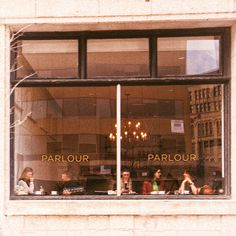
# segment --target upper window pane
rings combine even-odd
[[[27,76],[32,76],[42,78],[78,78],[78,40],[23,40],[19,42],[18,46],[17,69],[17,78],[23,78]]]
[[[88,40],[88,46],[87,44],[88,52],[88,78],[94,77],[113,76],[145,76],[149,75],[149,48],[148,39],[141,38],[139,39],[112,39],[92,40]]]
[[[157,44],[158,50],[158,76],[179,75],[199,75],[214,74],[218,74],[220,70],[219,47],[220,41],[219,37],[211,36],[204,37],[184,37],[162,38],[158,38]]]

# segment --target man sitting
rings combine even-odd
[[[56,188],[59,194],[66,195],[73,195],[80,194],[84,192],[84,187],[81,187],[78,182],[77,180],[73,180],[72,178],[72,174],[69,172],[63,172],[61,176],[61,179],[62,181],[58,183],[57,184]]]

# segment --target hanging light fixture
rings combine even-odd
[[[141,127],[141,122],[139,121],[131,122],[128,118],[128,122],[124,122],[123,126],[122,124],[121,136],[122,137],[120,137],[122,141],[126,142],[143,141],[147,139],[147,132],[144,131]],[[109,139],[112,141],[115,141],[116,139],[117,134],[116,129],[117,129],[117,125],[115,123],[115,131],[110,133],[109,135]],[[128,104],[128,96],[131,94],[125,94],[127,98],[126,103],[127,101],[127,119],[129,115]]]

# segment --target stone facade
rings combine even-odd
[[[236,230],[236,182],[236,161],[234,157],[236,153],[236,108],[234,104],[236,92],[236,4],[234,0],[215,1],[193,0],[111,0],[29,0],[13,1],[1,0],[0,17],[0,132],[0,235],[38,235],[42,236],[47,235],[138,235],[182,235],[186,234],[207,236],[208,235],[236,235]],[[9,200],[9,181],[10,177],[9,164],[9,82],[10,74],[9,57],[10,31],[25,28],[26,31],[69,31],[92,30],[131,29],[186,28],[207,27],[223,27],[230,26],[232,35],[231,44],[231,80],[231,184],[231,198],[224,200],[116,200],[107,201],[95,200],[73,201],[29,201]]]

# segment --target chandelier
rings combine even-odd
[[[130,143],[134,141],[143,141],[147,139],[147,134],[141,127],[141,123],[140,121],[136,121],[132,122],[128,119],[129,114],[128,105],[128,98],[130,94],[125,94],[126,96],[126,103],[127,112],[126,110],[127,118],[128,122],[123,122],[123,125],[121,125],[121,132],[120,139],[125,142]],[[117,126],[115,123],[115,131],[110,133],[109,135],[109,139],[112,141],[114,141],[116,140],[117,132]]]
[[[135,141],[143,141],[147,139],[147,133],[143,130],[141,128],[141,122],[134,122],[128,121],[127,123],[123,125],[123,127],[121,131],[121,135],[120,138],[122,141],[129,142],[129,143]],[[109,139],[112,141],[114,141],[116,140],[117,132],[112,133],[112,131],[109,135]],[[117,129],[117,125],[115,125],[115,129]]]

